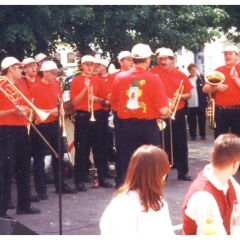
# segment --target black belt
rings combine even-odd
[[[216,105],[216,108],[221,109],[240,109],[240,105],[230,106],[224,106]]]
[[[90,116],[91,114],[91,112],[82,110],[77,110],[76,113],[77,115],[84,116]],[[95,110],[93,111],[95,115],[98,115],[104,113],[103,110],[99,109],[100,110]]]
[[[41,123],[36,126],[46,126],[58,124],[58,121],[51,121],[53,122]]]

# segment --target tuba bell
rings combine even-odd
[[[217,86],[218,85],[224,82],[225,78],[225,77],[221,72],[217,71],[213,71],[211,72],[205,76],[205,80],[208,84]]]

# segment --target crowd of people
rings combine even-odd
[[[230,234],[230,214],[234,200],[240,200],[239,185],[232,177],[239,168],[240,142],[240,122],[238,121],[240,113],[240,101],[238,97],[240,92],[240,68],[238,64],[239,51],[236,46],[229,46],[223,51],[226,65],[215,69],[225,75],[224,82],[213,86],[198,74],[196,65],[192,63],[188,66],[189,76],[177,69],[174,64],[174,54],[171,49],[162,47],[157,49],[154,54],[147,44],[136,44],[131,51],[123,51],[119,53],[118,58],[120,69],[112,74],[108,74],[109,60],[99,59],[87,54],[81,58],[79,65],[82,73],[73,78],[70,87],[70,100],[75,111],[74,134],[74,143],[75,151],[73,180],[76,188],[72,188],[65,183],[65,176],[63,160],[63,156],[64,138],[59,136],[59,125],[63,126],[64,111],[61,86],[57,78],[61,69],[43,53],[25,59],[21,62],[14,57],[7,57],[1,62],[0,124],[0,218],[12,218],[7,214],[7,210],[15,207],[11,200],[11,187],[12,177],[16,179],[18,196],[16,210],[16,214],[41,214],[41,209],[32,206],[30,203],[48,199],[44,159],[49,149],[51,150],[53,173],[53,183],[57,194],[74,194],[88,191],[84,183],[90,181],[90,154],[93,154],[94,166],[97,171],[99,187],[110,188],[115,187],[116,192],[112,201],[103,214],[100,224],[102,234],[115,234],[160,235],[163,231],[168,235],[174,234],[172,227],[167,203],[163,195],[164,182],[171,167],[177,168],[177,180],[193,181],[189,173],[187,134],[187,122],[189,127],[189,133],[192,141],[197,141],[197,124],[201,140],[206,140],[206,111],[210,94],[216,102],[215,113],[216,127],[214,131],[215,144],[210,163],[199,174],[192,184],[185,198],[182,209],[183,221],[183,234],[203,234],[203,218],[205,210],[211,208],[217,221],[218,234]],[[33,158],[33,167],[34,185],[37,196],[30,193],[30,163]],[[108,117],[113,114],[114,133],[109,130]],[[109,171],[109,161],[114,161],[116,170],[113,176]],[[151,66],[153,54],[156,56],[157,66]],[[111,178],[115,180],[115,186],[108,181]],[[61,128],[60,136],[65,129]],[[159,119],[163,125],[159,127]],[[36,109],[41,112],[40,116]],[[35,109],[28,102],[34,105]]]

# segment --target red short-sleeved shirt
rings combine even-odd
[[[240,90],[236,83],[235,82],[230,76],[230,74],[231,68],[227,68],[226,66],[221,66],[216,69],[216,71],[218,71],[224,74],[225,78],[225,81],[222,83],[228,85],[228,89],[227,90],[223,92],[217,91],[215,93],[215,98],[214,96],[215,102],[216,104],[222,106],[231,106],[240,105]],[[240,65],[236,65],[235,68],[237,70],[239,77],[240,75]]]
[[[10,115],[5,117],[1,117],[0,120],[0,124],[1,126],[5,125],[10,126],[27,126],[28,122],[24,116],[18,116],[14,114],[12,114]],[[5,96],[3,92],[1,90],[0,92],[0,110],[8,110],[13,109],[16,107],[15,106],[9,98]],[[20,99],[17,102],[18,105],[27,106],[28,106],[25,101],[19,94],[14,94],[13,96],[13,91],[11,91],[11,86],[7,86],[5,85],[9,83],[6,83],[2,85],[2,88],[6,89],[11,96],[16,100],[16,99]],[[15,84],[15,85],[23,95],[27,98],[29,97],[29,93],[27,89],[19,82]]]
[[[143,68],[135,67],[131,69],[117,74],[113,85],[113,89],[111,99],[112,102],[118,104],[117,112],[119,118],[124,119],[136,118],[141,119],[154,119],[159,117],[159,109],[160,109],[168,105],[168,101],[166,93],[162,82],[157,75],[147,72]]]
[[[169,98],[173,99],[175,93],[179,87],[181,82],[182,79],[183,81],[183,87],[184,85],[183,93],[189,93],[193,87],[190,81],[186,75],[182,72],[175,68],[174,67],[171,71],[167,71],[158,65],[149,70],[151,71],[150,72],[157,74],[159,76],[163,83],[168,97]],[[185,103],[182,99],[179,102],[179,104],[177,110],[181,109],[184,107]]]
[[[32,82],[30,81],[26,78],[22,78],[21,81],[24,85],[25,84],[28,89],[30,89],[35,83],[36,85],[37,80],[35,78],[35,82]]]
[[[57,107],[58,105],[58,98],[62,98],[62,91],[60,86],[58,82],[56,81],[50,84],[46,84],[41,81],[37,81],[30,89],[31,97],[34,98],[34,105],[39,109],[47,110],[51,110]],[[50,116],[42,123],[46,123],[55,121],[59,118],[54,116]]]
[[[71,84],[70,87],[70,100],[74,99],[83,89],[85,86],[84,82],[87,77],[90,81],[90,83],[93,87],[93,95],[99,97],[103,96],[102,92],[101,85],[99,81],[96,76],[86,77],[82,75],[79,75],[73,79]],[[86,92],[82,99],[76,107],[75,105],[75,109],[78,110],[88,111],[88,93],[86,90]],[[101,108],[101,104],[95,101],[94,101],[93,105],[93,109],[96,110],[102,109]]]

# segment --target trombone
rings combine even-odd
[[[31,108],[30,110],[29,119],[32,123],[33,117],[33,109]],[[29,135],[30,133],[30,129],[31,125],[29,122],[27,126],[28,132]],[[30,103],[33,103],[34,99],[35,98],[32,98],[32,102]]]
[[[39,135],[42,139],[47,145],[49,147],[56,157],[57,158],[59,158],[59,155],[57,153],[48,142],[36,127],[32,122],[31,119],[28,118],[20,107],[18,103],[19,100],[22,99],[26,102],[28,106],[32,109],[37,118],[37,121],[40,123],[47,119],[50,113],[51,112],[44,112],[35,107],[32,103],[32,102],[27,99],[24,95],[8,78],[4,76],[0,76],[0,89],[3,93],[14,105],[22,114],[26,119],[29,123]],[[5,83],[5,89],[3,86]]]
[[[90,121],[96,121],[96,120],[94,116],[93,103],[93,87],[94,86],[90,85],[88,87],[88,111],[92,113],[91,114]]]
[[[62,127],[62,137],[67,137],[65,126],[64,111],[63,102],[61,98],[60,102],[61,100],[61,109],[63,114],[61,115],[60,116],[60,127]]]

